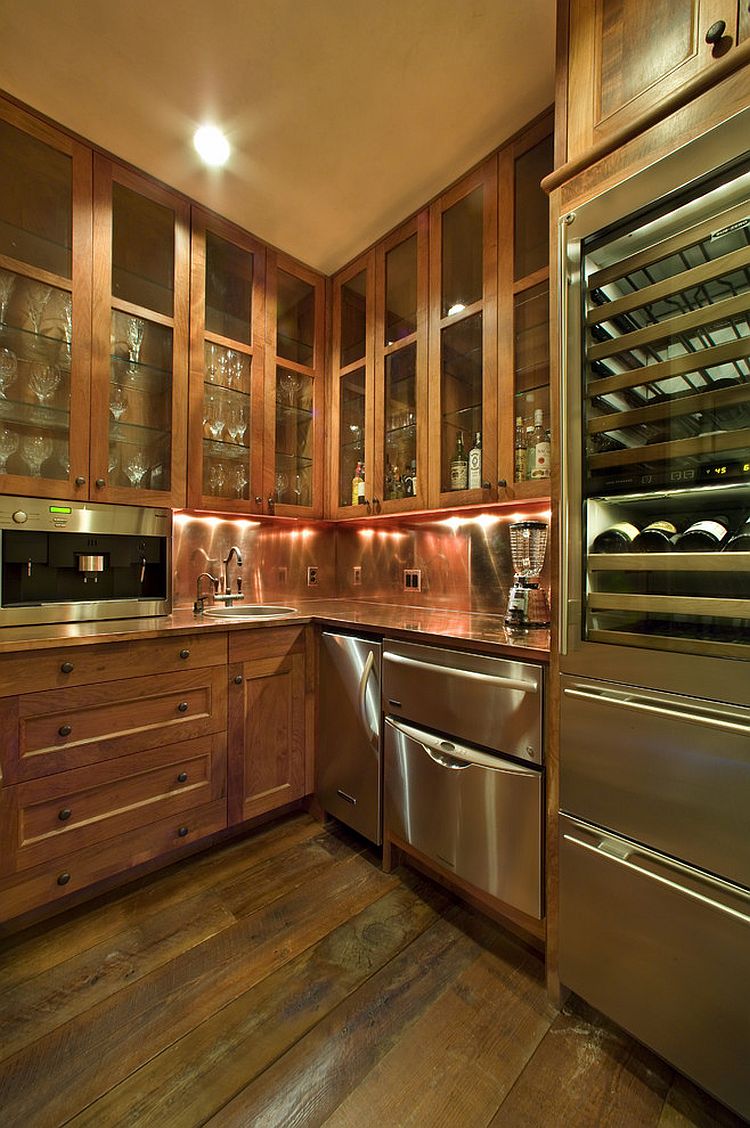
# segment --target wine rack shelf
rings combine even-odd
[[[619,593],[606,593],[590,592],[588,598],[589,609],[593,611],[641,612],[665,615],[705,616],[715,618],[738,618],[750,620],[750,599],[733,598]]]
[[[684,572],[708,571],[725,573],[747,571],[750,575],[750,552],[648,553],[634,553],[591,554],[588,558],[588,566],[590,571]]]
[[[644,633],[636,631],[622,631],[593,628],[588,631],[587,639],[596,642],[663,650],[677,653],[696,654],[696,641],[692,638],[685,638],[653,633]],[[701,638],[700,645],[700,653],[705,656],[743,660],[747,662],[750,658],[747,645],[733,642],[717,642]]]

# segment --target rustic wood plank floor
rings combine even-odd
[[[0,948],[0,1122],[13,1128],[43,1128],[65,1124],[96,1126],[322,1126],[392,1128],[445,1126],[683,1128],[739,1128],[737,1119],[579,1001],[559,1015],[546,1000],[540,959],[497,927],[407,869],[383,875],[375,853],[340,828],[326,828],[301,813],[223,848],[191,859],[3,942]]]

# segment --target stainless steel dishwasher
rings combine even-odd
[[[379,846],[382,842],[382,765],[380,731],[381,706],[380,691],[381,643],[349,635],[322,632],[320,646],[318,744],[316,779],[316,796],[323,809]]]
[[[385,815],[388,834],[415,848],[439,868],[539,920],[543,914],[542,868],[543,846],[543,772],[542,725],[543,667],[534,664],[407,643],[385,641],[383,654]]]

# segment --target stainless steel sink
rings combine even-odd
[[[250,620],[283,618],[297,613],[297,609],[292,607],[268,604],[248,604],[229,607],[211,607],[203,612],[204,616],[235,620]]]

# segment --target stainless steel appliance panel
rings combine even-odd
[[[750,888],[750,708],[572,677],[562,677],[560,791],[561,809],[737,882]]]
[[[380,686],[381,644],[370,640],[323,631],[320,642],[319,711],[316,796],[325,810],[377,845],[382,844],[382,766],[380,732]]]
[[[750,893],[573,819],[562,816],[560,834],[560,975],[564,983],[739,1113],[750,1118],[750,1072],[746,1055],[750,1039],[750,1010],[747,993],[750,976]]]
[[[542,918],[542,774],[537,771],[386,717],[384,742],[387,820],[389,831],[434,861],[441,868],[538,920]]]
[[[542,726],[543,670],[539,665],[474,654],[386,640],[383,657],[383,686],[384,708],[387,713],[447,734],[460,734],[461,740],[539,764],[543,760]]]

